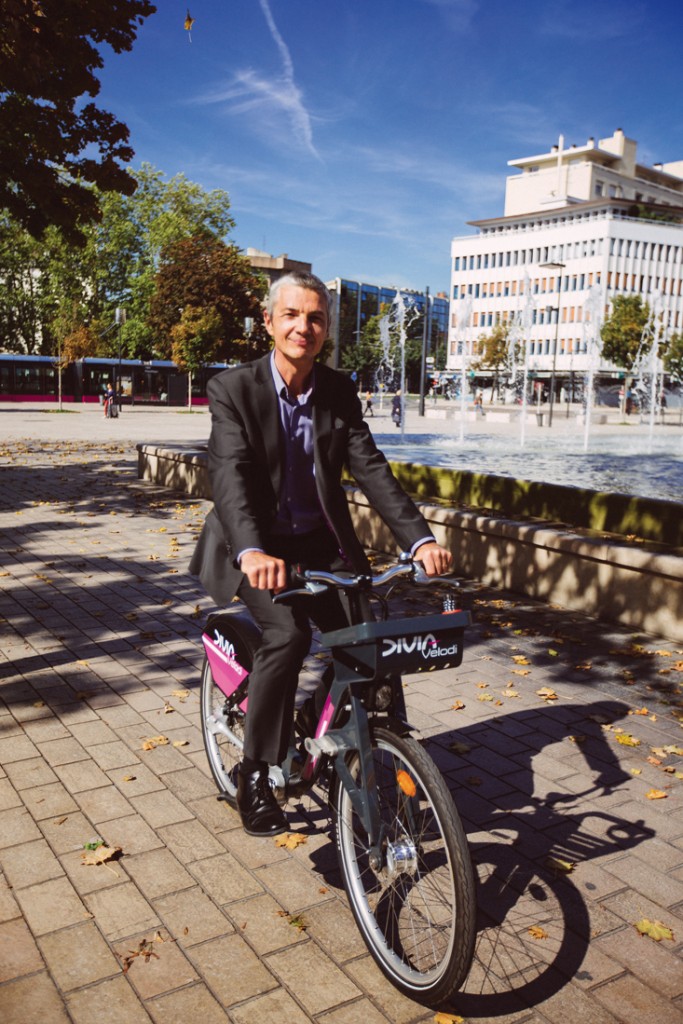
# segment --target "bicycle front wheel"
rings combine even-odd
[[[463,984],[469,970],[474,950],[476,907],[473,872],[465,833],[447,786],[430,757],[413,738],[399,736],[381,727],[373,730],[373,755],[382,826],[381,864],[370,863],[367,834],[344,786],[338,781],[334,795],[336,843],[343,880],[357,925],[375,961],[392,984],[406,995],[434,1008],[444,1002]],[[355,755],[349,767],[356,782],[360,779],[359,757]]]

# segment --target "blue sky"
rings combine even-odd
[[[507,160],[547,151],[563,134],[567,145],[610,136],[618,127],[639,143],[638,160],[645,163],[683,159],[683,3],[679,0],[273,0],[191,0],[188,9],[195,20],[190,34],[184,30],[187,0],[157,0],[158,12],[144,23],[131,54],[107,55],[98,102],[129,124],[136,167],[146,160],[170,177],[179,172],[208,189],[221,188],[229,193],[236,225],[231,241],[313,263],[313,271],[326,280],[337,276],[435,291],[449,289],[450,238],[471,232],[466,221],[502,214]]]

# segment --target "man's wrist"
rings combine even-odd
[[[421,539],[414,543],[410,550],[411,557],[415,557],[417,552],[419,548],[426,544],[431,543],[436,543],[436,539],[432,536],[428,536]]]
[[[252,552],[256,552],[263,553],[263,549],[256,547],[252,547],[241,550],[236,557],[235,561],[239,567],[241,564],[241,560],[245,554]]]

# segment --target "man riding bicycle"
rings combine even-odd
[[[311,642],[310,618],[325,631],[348,623],[337,593],[326,593],[305,603],[273,604],[271,596],[287,586],[287,565],[300,564],[336,571],[370,572],[368,561],[354,530],[341,477],[345,466],[392,531],[401,547],[418,556],[429,576],[441,575],[451,567],[451,553],[437,544],[421,514],[399,484],[369,431],[352,381],[316,360],[329,331],[331,297],[323,282],[312,274],[292,273],[273,283],[264,308],[264,323],[275,345],[270,355],[215,376],[207,386],[212,422],[209,444],[209,468],[214,506],[207,519],[190,566],[217,604],[227,605],[237,593],[263,632],[250,677],[243,757],[237,779],[237,803],[246,832],[265,837],[287,830],[287,821],[268,784],[268,766],[284,759],[290,739],[298,677]]]

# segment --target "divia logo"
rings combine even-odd
[[[447,646],[441,646],[433,634],[427,634],[393,639],[386,638],[382,641],[385,646],[382,652],[382,657],[388,657],[393,655],[408,654],[415,652],[419,653],[425,660],[458,654],[458,643]]]
[[[242,668],[237,660],[234,645],[229,641],[216,629],[214,629],[214,643],[223,653],[234,668],[238,669]]]

